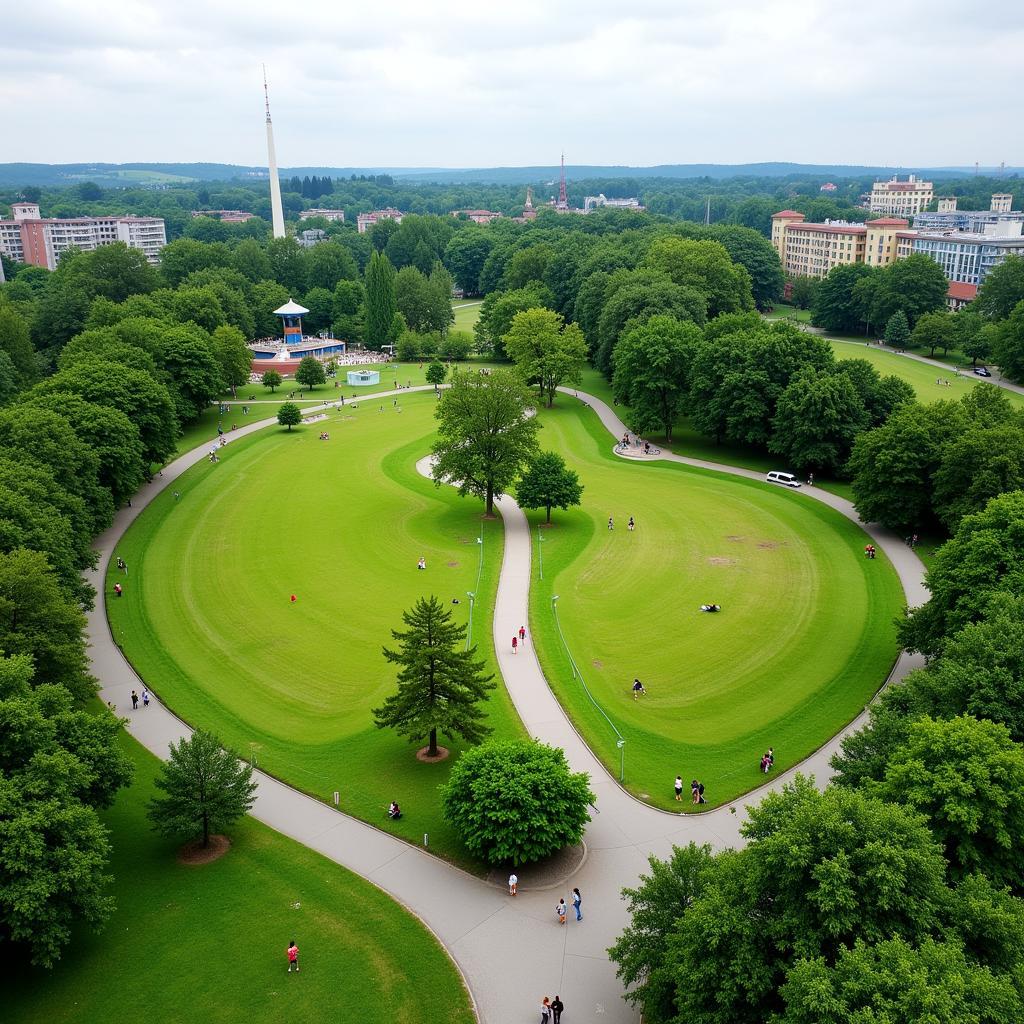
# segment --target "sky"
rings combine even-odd
[[[261,64],[266,64],[280,166],[476,167],[556,164],[563,150],[568,164],[744,163],[772,160],[893,166],[1024,165],[1024,2],[992,0],[980,7],[950,0],[629,0],[516,0],[377,0],[371,3],[263,0],[37,0],[6,5],[0,28],[0,162],[203,161],[261,165],[266,162]]]

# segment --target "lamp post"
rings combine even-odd
[[[617,746],[620,752],[620,783],[624,782],[624,752],[625,740],[620,738],[617,742]]]
[[[539,574],[540,580],[544,580],[543,569],[543,548],[544,538],[541,532],[541,526],[538,524],[538,547],[539,569]]]
[[[466,648],[467,652],[470,648],[472,639],[473,615],[475,600],[475,592],[467,592],[467,596],[470,601],[470,609],[469,622],[467,634]]]

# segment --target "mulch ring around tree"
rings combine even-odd
[[[442,746],[438,746],[436,755],[432,756],[428,754],[429,747],[420,748],[416,753],[416,759],[421,762],[430,764],[442,761],[448,758],[450,751]]]
[[[514,871],[518,875],[520,891],[532,890],[536,891],[565,888],[580,871],[588,857],[588,849],[584,841],[579,844],[563,848],[543,860],[515,867],[510,864],[492,868],[487,875],[488,884],[506,888],[509,875]],[[571,902],[566,891],[567,902]]]
[[[232,842],[227,836],[220,834],[210,835],[208,845],[203,847],[201,839],[193,840],[181,847],[176,858],[179,863],[191,866],[200,866],[217,860],[229,851]]]

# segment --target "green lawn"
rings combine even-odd
[[[593,413],[562,397],[557,408],[541,413],[543,446],[562,452],[585,486],[583,509],[555,514],[555,527],[542,530],[543,582],[535,559],[531,627],[547,677],[591,747],[617,775],[619,760],[614,734],[573,677],[558,637],[550,599],[555,593],[564,637],[594,697],[625,737],[626,786],[655,805],[677,808],[670,793],[675,775],[703,780],[713,805],[733,798],[759,784],[758,760],[773,745],[780,770],[804,758],[857,714],[885,678],[897,654],[893,621],[904,603],[896,574],[882,554],[872,563],[862,557],[866,537],[855,524],[802,494],[675,464],[629,464],[611,454],[613,440]],[[643,680],[649,695],[635,702],[629,688],[635,676]],[[724,611],[714,616],[697,610],[703,602],[719,603]],[[625,527],[631,514],[639,525],[632,534]],[[607,530],[608,515],[615,516],[615,531]]]
[[[380,654],[405,610],[421,595],[436,593],[463,623],[469,616],[468,590],[477,594],[472,637],[492,667],[491,613],[503,549],[501,522],[481,520],[482,504],[419,477],[415,460],[428,453],[434,428],[434,395],[422,393],[380,403],[365,401],[291,432],[275,427],[229,444],[218,465],[202,462],[180,478],[180,501],[164,491],[138,519],[117,549],[131,570],[122,600],[111,600],[116,568],[107,581],[107,603],[114,635],[148,684],[186,721],[216,730],[224,742],[247,757],[253,748],[262,768],[323,799],[340,790],[341,809],[418,842],[429,832],[431,849],[465,864],[459,844],[440,816],[437,785],[448,777],[451,761],[428,766],[415,761],[413,746],[390,731],[376,730],[370,712],[395,688],[395,671]],[[503,686],[490,696],[490,723],[501,738],[522,732]],[[384,808],[394,798],[406,811],[401,822],[388,823]],[[416,571],[418,557],[426,557],[427,572]],[[457,754],[462,745],[444,740]],[[332,440],[317,440],[326,428]]]
[[[212,864],[194,868],[176,863],[176,844],[156,837],[149,829],[144,806],[153,793],[158,760],[126,736],[119,741],[137,766],[136,779],[103,817],[110,831],[116,912],[99,935],[81,929],[55,970],[32,969],[8,955],[0,972],[4,1024],[115,1024],[136,1019],[151,1024],[173,1024],[194,1019],[210,1022],[265,1024],[333,1019],[460,1023],[471,1019],[470,1001],[456,970],[436,940],[419,921],[367,882],[297,843],[248,818],[232,829],[232,851]],[[292,938],[299,944],[301,973],[287,975],[285,950]]]
[[[471,332],[479,317],[483,300],[457,299],[452,301],[455,319],[451,330]]]

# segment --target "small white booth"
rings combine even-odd
[[[351,386],[365,386],[376,385],[380,383],[380,375],[379,371],[373,370],[351,370],[347,372],[347,383]]]

